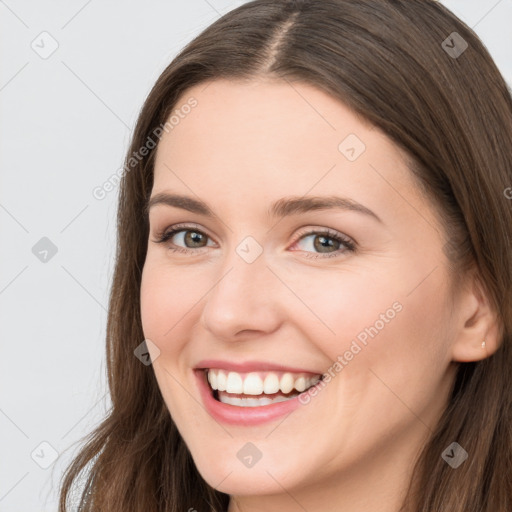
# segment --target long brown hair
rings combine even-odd
[[[149,225],[145,207],[152,188],[155,147],[143,157],[131,160],[166,121],[191,86],[217,78],[248,79],[262,77],[307,83],[331,94],[388,135],[410,158],[411,171],[437,209],[446,235],[446,252],[452,264],[454,283],[471,266],[477,269],[498,316],[501,331],[500,348],[494,355],[478,362],[460,363],[450,401],[415,467],[414,478],[419,484],[411,487],[403,508],[415,512],[494,512],[512,510],[512,388],[510,383],[512,315],[511,307],[512,271],[512,204],[505,191],[512,186],[512,94],[484,45],[472,30],[441,4],[432,0],[256,0],[245,4],[224,15],[188,44],[162,73],[143,106],[133,136],[120,186],[116,264],[110,296],[107,330],[106,359],[112,407],[105,419],[89,436],[63,477],[59,512],[69,511],[66,502],[77,480],[85,481],[78,511],[178,512],[193,508],[199,512],[225,512],[230,497],[213,489],[202,479],[164,403],[151,366],[144,366],[134,355],[134,349],[143,341],[139,299],[141,275],[146,255]],[[455,471],[441,459],[441,453],[455,440],[469,453],[469,459]]]

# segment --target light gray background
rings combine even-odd
[[[1,185],[0,189],[1,253],[0,281],[1,341],[0,376],[0,512],[56,511],[59,482],[64,468],[78,448],[74,444],[98,423],[110,404],[106,391],[104,344],[107,299],[113,268],[117,188],[98,201],[91,193],[121,167],[138,110],[157,77],[181,47],[222,14],[243,3],[213,0],[114,2],[110,0],[32,1],[0,0],[1,65],[0,70],[1,134],[0,139]],[[512,0],[445,0],[445,4],[474,29],[483,40],[508,82],[512,84]],[[57,247],[57,253],[43,262],[31,250],[45,236]],[[48,57],[53,44],[59,47]]]

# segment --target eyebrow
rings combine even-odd
[[[371,210],[363,205],[351,199],[335,196],[304,196],[302,197],[285,197],[273,203],[267,212],[268,216],[272,218],[278,218],[320,210],[338,209],[360,213],[369,216],[382,223],[380,217]],[[211,208],[203,201],[187,196],[175,194],[163,193],[159,193],[150,198],[146,206],[146,212],[156,205],[165,205],[183,209],[187,211],[209,217],[215,217]]]

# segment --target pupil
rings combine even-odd
[[[186,242],[190,242],[193,244],[200,243],[201,241],[202,235],[199,233],[191,231],[186,232],[185,240]]]
[[[333,247],[335,243],[340,243],[328,237],[322,236],[317,236],[315,239],[315,244],[314,242],[315,249],[319,250],[320,249],[324,249],[329,247]],[[316,240],[320,240],[319,244]],[[329,252],[331,251],[326,251]]]

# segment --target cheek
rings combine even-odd
[[[449,315],[446,292],[442,280],[433,279],[409,295],[389,295],[376,312],[368,303],[361,302],[358,309],[366,311],[372,310],[374,314],[351,340],[361,349],[353,356],[347,353],[352,359],[343,370],[347,394],[366,404],[368,411],[373,411],[378,417],[386,418],[390,425],[415,420],[416,415],[428,423],[433,420],[446,399],[447,386],[446,375],[450,363],[449,350]],[[401,306],[379,323],[379,314],[396,298]],[[360,321],[366,315],[359,313]]]
[[[330,372],[349,401],[358,402],[366,392],[372,394],[377,406],[388,398],[395,400],[393,391],[399,392],[404,399],[425,403],[443,378],[449,363],[449,325],[448,292],[445,285],[446,281],[440,273],[432,276],[411,292],[410,282],[420,282],[421,271],[407,272],[407,267],[403,267],[372,274],[353,271],[332,275],[316,273],[314,279],[302,273],[291,286],[317,317],[312,314],[303,314],[302,319],[296,318],[308,336],[331,360]],[[339,375],[343,375],[342,379],[335,379]]]
[[[169,270],[161,269],[149,263],[145,265],[142,273],[140,297],[141,320],[145,339],[149,339],[161,350],[154,371],[163,363],[167,368],[170,362],[177,360],[173,356],[183,348],[179,341],[184,338],[179,334],[186,320],[186,313],[190,308],[187,296],[189,288],[181,286],[177,280],[179,276],[169,275]]]
[[[287,282],[301,302],[292,298],[294,307],[288,309],[288,314],[296,325],[300,325],[310,340],[319,345],[323,352],[333,361],[350,349],[352,343],[355,339],[361,347],[369,346],[369,340],[383,337],[403,311],[402,300],[399,283],[390,277],[390,272],[383,272],[377,275],[347,266],[343,271],[311,269],[295,274],[290,273],[290,277]]]
[[[158,345],[163,354],[179,350],[179,345],[176,341],[180,338],[179,333],[186,321],[186,315],[198,297],[193,288],[182,283],[178,271],[171,272],[167,269],[154,265],[147,261],[142,273],[140,299],[141,303],[141,318],[144,335]],[[165,342],[172,339],[172,344]]]
[[[141,306],[141,317],[143,329],[145,337],[156,341],[164,331],[164,327],[168,329],[170,324],[168,324],[163,314],[166,308],[168,314],[174,309],[167,309],[172,304],[172,296],[164,293],[165,288],[161,280],[156,280],[156,274],[150,270],[145,266],[142,274],[140,298]],[[168,316],[167,320],[172,320]]]
[[[159,356],[153,360],[153,369],[160,390],[167,406],[173,417],[179,411],[182,416],[189,408],[194,409],[194,403],[187,399],[187,395],[183,395],[183,386],[187,385],[183,377],[187,359],[181,357],[187,350],[187,337],[183,334],[190,331],[190,327],[187,323],[192,305],[199,299],[190,286],[186,286],[180,280],[179,272],[151,262],[147,260],[142,273],[140,298],[142,327],[145,338],[150,340],[159,348]],[[197,411],[193,410],[190,417],[195,417]]]

